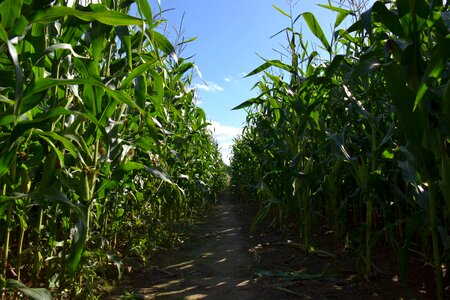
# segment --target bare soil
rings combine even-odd
[[[314,252],[306,251],[301,243],[283,236],[278,230],[260,230],[250,237],[248,230],[253,214],[229,194],[225,193],[204,222],[194,229],[189,240],[179,249],[158,253],[146,268],[135,268],[127,275],[120,289],[116,290],[116,296],[109,296],[108,299],[230,299],[234,300],[249,299],[429,299],[435,299],[432,268],[418,262],[410,268],[410,289],[405,289],[400,282],[396,264],[391,254],[381,250],[375,252],[374,259],[375,275],[369,278],[359,275],[358,266],[363,265],[353,249],[337,249],[332,243],[332,236],[323,228],[317,228],[313,234],[313,243],[316,247]],[[450,291],[446,292],[450,299]]]

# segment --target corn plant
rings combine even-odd
[[[0,4],[0,74],[0,219],[1,271],[0,292],[11,298],[23,294],[40,299],[48,299],[51,294],[64,298],[99,296],[112,279],[120,279],[124,269],[123,258],[135,255],[145,260],[154,248],[172,245],[177,239],[176,233],[184,223],[194,221],[197,212],[206,207],[226,183],[225,167],[220,158],[217,146],[207,128],[205,113],[195,105],[195,91],[190,88],[194,64],[177,55],[177,48],[185,44],[174,45],[160,32],[165,22],[159,11],[156,15],[147,1],[63,1],[4,0]],[[129,10],[134,2],[139,17],[132,17]]]
[[[312,13],[304,12],[295,17],[279,8],[275,8],[290,19],[290,25],[286,30],[289,63],[277,60],[267,60],[248,75],[263,74],[262,79],[256,86],[260,92],[259,96],[248,100],[235,108],[248,108],[248,123],[243,136],[234,146],[231,166],[234,184],[241,194],[248,195],[256,188],[261,209],[255,218],[254,224],[269,216],[282,228],[295,226],[307,249],[313,242],[308,236],[313,223],[324,222],[333,230],[336,247],[344,243],[344,239],[349,237],[360,253],[361,272],[370,276],[374,271],[372,267],[376,262],[372,253],[382,237],[397,256],[403,280],[407,281],[406,271],[409,251],[413,244],[418,246],[414,250],[434,266],[437,298],[444,298],[443,271],[448,265],[449,234],[448,229],[449,212],[448,189],[449,126],[448,121],[448,45],[449,27],[447,6],[441,1],[399,1],[377,1],[366,12],[356,12],[342,6],[320,5],[326,9],[337,12],[333,37],[328,39]],[[303,19],[320,43],[321,51],[314,51],[295,28],[298,21]],[[342,21],[349,16],[354,16],[354,23],[347,28],[341,28]],[[259,170],[251,180],[242,177],[253,169]]]

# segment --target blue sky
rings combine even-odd
[[[182,26],[185,39],[197,37],[195,41],[189,43],[183,53],[183,57],[193,56],[193,60],[200,70],[204,81],[197,75],[193,84],[198,88],[199,96],[199,106],[205,110],[209,120],[213,125],[213,129],[225,160],[228,164],[229,147],[232,143],[232,138],[239,134],[245,121],[246,114],[244,110],[232,111],[231,109],[246,100],[257,95],[255,91],[250,90],[258,78],[242,78],[264,62],[258,55],[267,59],[281,59],[280,54],[273,49],[282,51],[282,46],[286,45],[285,35],[281,34],[274,38],[269,38],[290,24],[290,20],[274,8],[274,4],[289,13],[288,1],[260,0],[223,1],[215,0],[159,0],[162,7],[166,12],[162,15],[168,22],[169,26],[178,28],[184,13],[184,18]],[[329,39],[331,38],[331,25],[334,21],[335,14],[324,8],[317,6],[317,3],[328,4],[326,0],[302,0],[297,2],[292,14],[296,16],[301,13],[309,11],[315,15]],[[295,30],[303,32],[304,39],[316,44],[320,43],[311,33],[304,22],[297,22]],[[172,32],[171,39],[175,38]]]

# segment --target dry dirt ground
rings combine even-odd
[[[221,198],[203,224],[199,225],[192,233],[187,245],[179,249],[158,254],[150,263],[149,267],[143,269],[135,268],[133,272],[127,275],[123,285],[116,292],[116,296],[109,296],[108,299],[228,299],[236,300],[251,299],[434,299],[432,276],[432,269],[422,264],[415,264],[410,277],[412,288],[409,292],[404,289],[398,279],[396,264],[382,251],[375,253],[374,262],[378,274],[370,278],[365,278],[358,273],[358,256],[348,250],[335,251],[334,245],[330,244],[331,236],[324,230],[317,229],[318,234],[313,234],[313,240],[318,250],[313,254],[305,252],[301,244],[287,239],[276,231],[260,231],[249,237],[248,230],[252,215],[231,195],[226,193]]]

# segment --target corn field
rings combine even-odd
[[[247,120],[243,135],[235,140],[231,164],[232,184],[235,192],[243,199],[260,207],[252,225],[252,230],[265,219],[285,231],[294,231],[310,252],[315,250],[310,230],[324,223],[332,232],[336,249],[346,246],[354,247],[359,254],[362,274],[370,278],[377,264],[373,253],[385,246],[398,263],[401,279],[407,284],[408,263],[412,255],[420,257],[424,263],[433,265],[436,289],[436,299],[444,299],[444,283],[450,264],[450,86],[449,82],[450,70],[450,15],[446,1],[419,0],[376,1],[368,10],[358,12],[330,2],[322,7],[337,13],[332,36],[328,39],[313,14],[306,12],[295,15],[276,6],[277,10],[288,18],[290,26],[278,33],[287,36],[283,60],[267,60],[247,76],[259,75],[261,78],[255,86],[259,95],[234,108],[248,110]],[[300,21],[317,37],[318,45],[313,48],[298,29]],[[350,26],[342,26],[348,19],[352,19]]]
[[[196,106],[196,91],[190,87],[196,65],[181,56],[183,47],[193,39],[171,44],[165,33],[166,22],[160,10],[154,12],[147,0],[106,0],[98,1],[2,0],[0,4],[0,163],[0,294],[7,299],[26,296],[36,299],[88,299],[95,298],[120,279],[124,271],[123,258],[136,257],[145,261],[150,251],[176,243],[181,228],[195,219],[226,185],[226,169],[208,126],[204,111]]]

